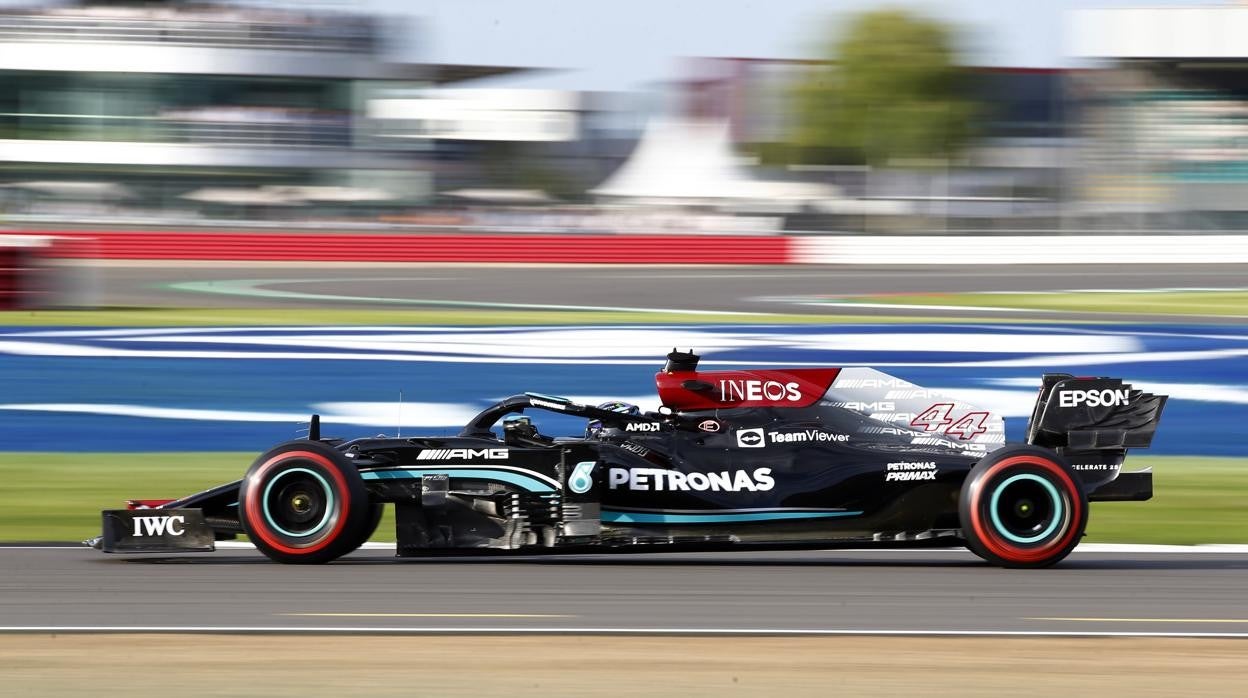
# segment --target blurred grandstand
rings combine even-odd
[[[384,207],[406,207],[429,199],[431,158],[426,139],[387,139],[381,121],[367,116],[370,103],[456,81],[517,70],[503,67],[400,64],[386,61],[386,36],[403,35],[405,23],[353,14],[206,3],[93,3],[0,11],[0,138],[0,198],[11,220],[72,220],[102,222],[214,219],[328,219],[355,215],[361,205],[371,217]]]
[[[1126,8],[1076,11],[1071,18],[1071,51],[1078,56],[1096,60],[1096,68],[1079,74],[1075,91],[1086,105],[1081,156],[1077,168],[1079,193],[1087,211],[1091,222],[1140,229],[1190,229],[1241,230],[1248,226],[1248,199],[1243,195],[1248,181],[1248,49],[1241,40],[1248,28],[1248,8],[1243,3],[1201,7]]]

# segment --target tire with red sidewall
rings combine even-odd
[[[1088,499],[1075,472],[1061,456],[1052,450],[1028,445],[1019,445],[1002,448],[985,457],[972,468],[962,486],[959,504],[959,515],[967,547],[985,560],[1004,567],[1031,568],[1051,566],[1066,557],[1081,540],[1088,519]]]
[[[261,455],[252,464],[242,482],[239,495],[239,516],[244,531],[261,552],[278,562],[311,564],[329,562],[358,548],[376,528],[382,504],[371,502],[358,469],[336,450],[319,442],[304,440],[282,444]]]

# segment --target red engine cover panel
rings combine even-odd
[[[828,389],[839,373],[839,368],[771,370],[661,372],[656,375],[656,386],[662,404],[676,410],[699,410],[742,407],[806,407],[816,402]]]
[[[174,499],[137,499],[133,500],[126,500],[127,508],[131,510],[142,509],[157,508],[174,501]]]

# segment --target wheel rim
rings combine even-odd
[[[266,522],[275,531],[290,538],[306,538],[315,535],[326,527],[333,515],[335,504],[333,491],[328,482],[321,474],[306,468],[288,468],[269,480],[262,495],[262,509]]]
[[[1012,476],[995,488],[989,503],[990,516],[997,533],[1015,544],[1033,544],[1043,541],[1056,531],[1064,515],[1063,501],[1056,488],[1047,479],[1035,474],[1025,473]]]

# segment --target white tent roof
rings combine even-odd
[[[805,183],[754,180],[737,162],[731,146],[727,123],[718,121],[691,121],[657,120],[651,122],[628,160],[592,193],[597,196],[661,202],[685,201],[768,200],[806,200],[836,196],[835,188]]]
[[[443,195],[472,200],[500,203],[547,203],[551,201],[551,197],[542,190],[538,189],[477,188],[464,188],[443,192]]]
[[[259,188],[206,187],[180,195],[180,198],[209,203],[218,203],[234,205],[263,205],[294,206],[303,203],[275,192]]]

